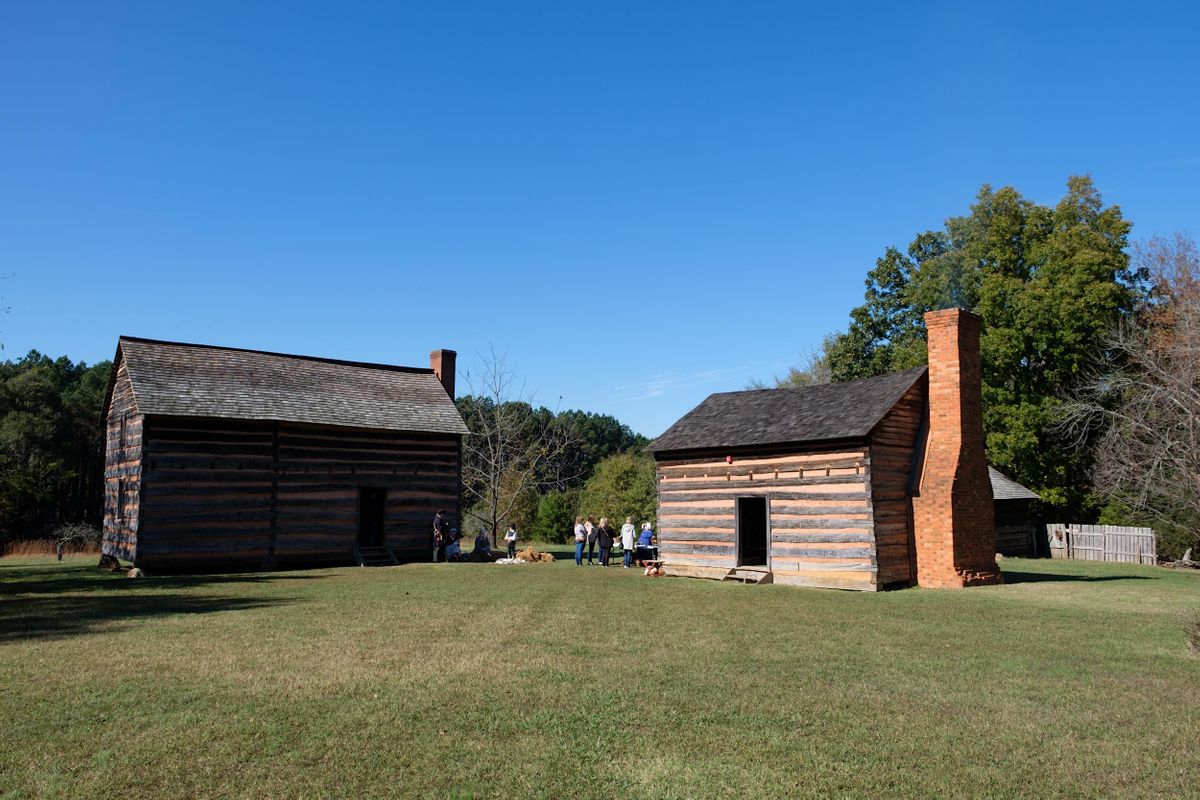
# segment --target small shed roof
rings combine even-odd
[[[402,367],[221,347],[123,337],[119,339],[117,356],[124,359],[138,411],[145,414],[267,420],[404,431],[461,434],[469,433],[453,402],[432,369]]]
[[[927,373],[925,365],[901,372],[854,381],[798,388],[753,390],[713,394],[669,428],[649,446],[649,450],[658,453],[673,451],[724,448],[865,438],[916,382]]]
[[[988,469],[994,500],[1036,500],[1041,498],[1038,494],[1009,478],[989,465]]]

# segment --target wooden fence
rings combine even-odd
[[[1046,526],[1050,549],[1052,557],[1153,565],[1157,563],[1155,534],[1152,528],[1054,523]]]

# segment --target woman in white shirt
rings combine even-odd
[[[581,516],[576,516],[574,531],[575,543],[575,558],[577,565],[582,565],[582,561],[584,549],[587,538],[587,532],[583,523],[585,519]]]
[[[625,522],[621,529],[621,543],[623,551],[623,568],[630,568],[633,558],[635,538],[635,526],[633,525],[631,517],[627,517]]]

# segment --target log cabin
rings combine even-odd
[[[800,388],[739,391],[711,395],[649,445],[656,462],[660,558],[668,575],[873,591],[894,586],[964,587],[998,582],[992,493],[984,452],[979,341],[981,318],[957,308],[927,313],[929,365],[858,381]]]
[[[230,348],[120,337],[102,414],[106,430],[105,488],[102,553],[157,571],[195,571],[222,568],[272,569],[296,565],[396,563],[401,559],[429,558],[433,515],[442,508],[450,525],[458,524],[463,437],[468,431],[453,402],[456,354],[448,349],[432,352],[429,368],[412,368]]]
[[[995,469],[988,466],[994,501],[994,514],[996,529],[996,552],[1005,556],[1016,556],[1033,557],[1039,555],[1037,537],[1030,504],[1041,499],[1039,495]]]

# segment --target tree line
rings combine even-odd
[[[927,361],[924,312],[949,307],[968,309],[982,316],[983,398],[988,462],[1040,494],[1043,519],[1130,524],[1153,520],[1160,532],[1160,549],[1171,555],[1196,543],[1200,508],[1200,323],[1196,249],[1187,238],[1159,239],[1130,248],[1131,224],[1117,205],[1106,204],[1089,176],[1070,177],[1064,195],[1053,207],[1033,202],[1012,187],[983,186],[966,214],[948,218],[941,228],[918,233],[904,250],[889,246],[867,274],[864,303],[851,311],[847,330],[831,334],[775,384],[788,387],[851,380],[907,369]]]
[[[62,357],[53,359],[34,350],[19,360],[0,362],[0,546],[17,539],[38,538],[72,522],[99,525],[102,506],[102,477],[103,467],[101,409],[112,364],[107,360],[91,366]]]

